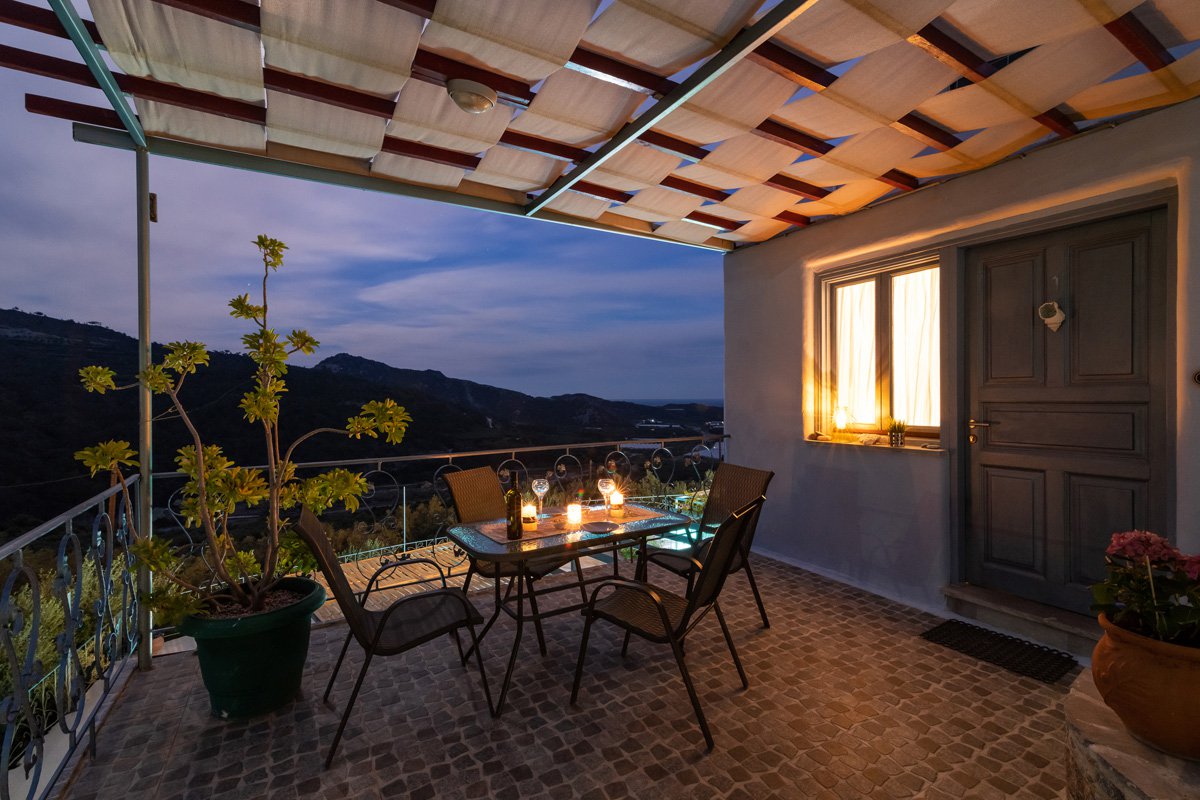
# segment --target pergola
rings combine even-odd
[[[49,0],[52,10],[0,0],[0,22],[74,40],[83,63],[0,45],[0,66],[103,89],[111,109],[27,94],[26,110],[73,121],[75,140],[137,152],[140,365],[149,364],[149,153],[442,202],[724,251],[762,241],[998,161],[1032,146],[1077,134],[1108,119],[1190,99],[1200,88],[1200,8],[1194,0],[522,0],[340,0],[328,3],[267,0],[88,0],[95,21],[82,20],[71,0]],[[466,113],[450,99],[446,82],[470,80],[495,92],[495,106],[481,114]],[[151,471],[149,395],[142,394],[141,477],[148,489]],[[143,530],[148,530],[150,493],[142,491]],[[123,72],[109,70],[101,48]]]

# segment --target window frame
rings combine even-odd
[[[876,420],[869,423],[850,423],[846,430],[853,433],[882,434],[886,432],[885,423],[891,416],[894,400],[892,392],[892,277],[930,269],[938,270],[939,305],[942,304],[942,264],[937,254],[928,252],[870,265],[862,265],[833,270],[817,276],[817,292],[819,303],[817,365],[816,431],[831,435],[832,421],[836,388],[837,316],[836,290],[840,287],[873,281],[875,289],[875,300]],[[908,425],[907,434],[915,438],[939,439],[941,431],[940,423],[932,426]],[[939,342],[945,322],[944,315],[939,315]],[[944,408],[939,407],[939,416],[944,416]],[[939,382],[941,378],[941,364],[939,364]]]

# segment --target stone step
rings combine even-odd
[[[978,621],[985,626],[1071,654],[1086,664],[1090,663],[1091,652],[1103,632],[1095,618],[1038,603],[1009,593],[965,583],[946,585],[942,590],[950,610],[963,617]]]

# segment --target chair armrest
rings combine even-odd
[[[622,578],[613,578],[601,582],[593,591],[585,611],[589,616],[593,614],[596,601],[600,592],[606,588],[623,588],[638,592],[648,597],[655,606],[660,616],[664,631],[671,632],[673,628],[661,597],[653,588],[643,582]]]
[[[425,563],[434,567],[437,571],[444,588],[448,587],[447,579],[444,571],[438,563],[430,559],[424,558],[407,558],[384,563],[373,573],[368,582],[366,587],[358,596],[360,603],[364,606],[369,595],[375,588],[378,580],[384,573],[402,566],[418,563]]]

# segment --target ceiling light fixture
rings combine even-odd
[[[466,79],[450,79],[446,81],[446,86],[449,96],[458,107],[467,113],[476,114],[487,112],[496,106],[498,99],[496,91],[481,83]]]

